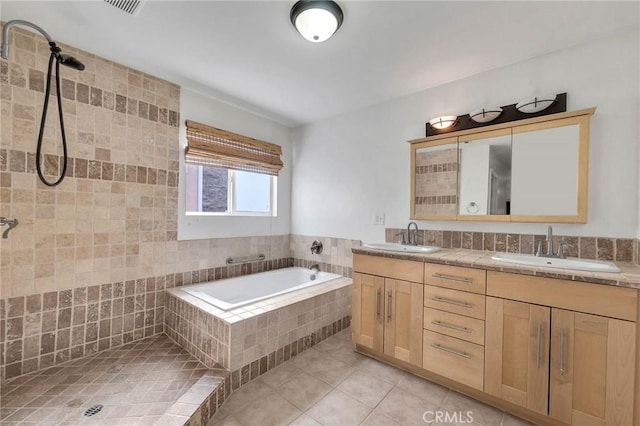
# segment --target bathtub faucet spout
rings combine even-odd
[[[312,281],[316,279],[317,276],[320,272],[320,268],[318,264],[314,264],[310,266],[309,269],[311,272],[311,276],[310,278]]]

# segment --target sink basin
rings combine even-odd
[[[418,246],[406,245],[395,243],[371,243],[369,244],[363,244],[363,248],[367,248],[399,252],[414,253],[423,253],[421,254],[433,253],[439,250],[439,247],[431,246]]]
[[[562,259],[542,257],[538,257],[533,255],[509,253],[497,253],[491,257],[494,260],[511,263],[533,266],[579,270],[597,272],[621,272],[612,262],[610,262],[570,258],[566,259]]]

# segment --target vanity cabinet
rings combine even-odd
[[[484,349],[486,271],[446,265],[425,264],[424,309],[423,361],[422,368],[482,391],[484,378]]]
[[[485,392],[505,400],[545,415],[548,411],[550,328],[551,312],[549,307],[496,298],[487,297],[486,335]]]
[[[356,343],[374,351],[417,366],[422,366],[422,348],[423,272],[423,264],[419,262],[354,255],[353,293],[352,306],[352,338]]]
[[[637,294],[636,290],[495,272],[488,272],[488,279],[486,334],[485,392],[512,403],[552,418],[565,424],[585,426],[632,426],[633,419],[636,336]],[[555,292],[544,292],[550,285],[554,286]]]
[[[636,323],[559,309],[553,309],[552,314],[550,400],[549,415],[553,418],[572,425],[603,425],[633,425],[633,408]]]
[[[355,253],[354,258],[352,315],[352,336],[358,350],[404,368],[416,374],[540,424],[558,426],[640,426],[640,361],[637,355],[639,295],[637,289],[447,265],[443,265]]]

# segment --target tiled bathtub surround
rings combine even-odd
[[[446,248],[461,248],[475,250],[535,254],[535,241],[542,240],[544,250],[546,235],[494,233],[432,230],[420,230],[418,234],[418,240],[421,244],[430,245]],[[594,237],[583,237],[554,235],[554,246],[557,247],[560,240],[566,241],[565,254],[570,257],[623,262],[639,262],[638,255],[640,240],[616,238]],[[406,233],[406,229],[386,228],[385,233],[385,242],[397,242],[399,237],[395,236],[402,232]]]
[[[257,362],[269,363],[269,357],[277,357],[279,351],[290,345],[294,346],[297,353],[299,343],[302,349],[314,344],[315,340],[323,335],[322,329],[350,317],[351,307],[351,279],[340,278],[325,283],[275,297],[228,311],[222,311],[178,289],[167,291],[165,332],[193,355],[206,365],[218,363],[232,371]],[[284,357],[289,358],[285,353],[281,352]]]
[[[294,266],[308,267],[314,264],[319,264],[323,271],[340,274],[348,277],[352,277],[352,247],[361,247],[361,241],[337,238],[308,236],[291,234],[290,239],[290,247],[291,255],[294,259]],[[315,239],[323,243],[323,252],[320,254],[312,254],[310,248]]]

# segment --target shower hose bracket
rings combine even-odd
[[[8,228],[2,233],[2,237],[3,239],[7,239],[10,231],[14,228],[18,226],[19,223],[17,217],[12,220],[8,219],[4,217],[0,217],[0,226],[3,226],[8,225]]]

